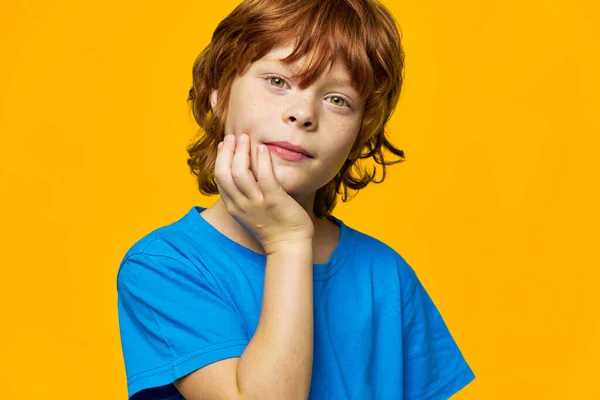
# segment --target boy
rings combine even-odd
[[[353,229],[331,215],[340,188],[360,190],[375,178],[357,167],[358,158],[372,158],[386,168],[382,147],[403,158],[403,152],[393,147],[384,136],[385,125],[397,103],[402,82],[403,54],[395,21],[384,7],[372,0],[246,0],[216,28],[211,43],[195,61],[189,100],[202,133],[190,147],[188,163],[203,194],[220,194],[220,199],[210,208],[193,207],[182,219],[151,232],[132,246],[123,259],[117,279],[121,336],[130,399],[447,399],[475,378],[438,312],[410,266],[398,253],[378,240]]]

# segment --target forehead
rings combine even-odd
[[[272,64],[282,66],[290,71],[294,77],[298,75],[297,74],[307,61],[306,56],[301,57],[298,61],[292,64],[287,64],[281,61],[293,51],[293,47],[289,46],[284,46],[282,47],[277,47],[273,49],[263,57],[257,61],[257,63],[266,64]],[[352,82],[346,64],[342,61],[338,59],[334,63],[329,71],[324,72],[326,79],[343,85],[352,86]]]

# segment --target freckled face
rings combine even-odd
[[[333,179],[343,165],[358,135],[362,121],[364,102],[350,84],[350,77],[344,64],[337,62],[327,74],[323,74],[307,88],[301,91],[293,77],[296,70],[294,65],[287,66],[278,62],[292,51],[292,47],[278,47],[251,65],[243,75],[235,78],[232,84],[224,133],[238,135],[245,133],[249,134],[251,147],[250,168],[256,177],[257,150],[258,144],[279,141],[285,141],[304,147],[313,157],[297,161],[288,161],[272,154],[275,175],[284,190],[291,195],[307,195],[316,191]],[[211,97],[214,106],[217,94],[216,90]]]

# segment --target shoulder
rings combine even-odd
[[[129,247],[123,256],[122,263],[126,261],[131,255],[142,253],[150,253],[167,254],[173,252],[174,249],[169,249],[168,243],[172,243],[172,246],[178,247],[187,240],[189,233],[184,220],[181,219],[159,227],[137,238]]]
[[[153,269],[159,269],[165,272],[170,271],[187,274],[198,268],[198,262],[200,258],[195,255],[203,250],[196,239],[196,242],[183,218],[155,229],[135,240],[126,251],[120,262],[117,274],[117,279],[124,274],[144,274]]]
[[[404,265],[409,267],[408,263],[402,255],[388,244],[382,240],[371,235],[353,228],[348,227],[353,239],[356,251],[358,256],[378,262],[392,262]]]
[[[368,233],[352,228],[348,227],[352,239],[354,250],[354,261],[358,263],[364,267],[368,265],[371,269],[375,269],[383,274],[389,279],[398,279],[402,286],[407,290],[412,290],[412,287],[417,283],[418,279],[415,271],[403,255],[386,242]]]

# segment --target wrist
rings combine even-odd
[[[312,237],[308,237],[304,238],[299,238],[280,240],[263,247],[267,256],[275,254],[296,255],[303,255],[312,254],[313,246],[313,241]]]

